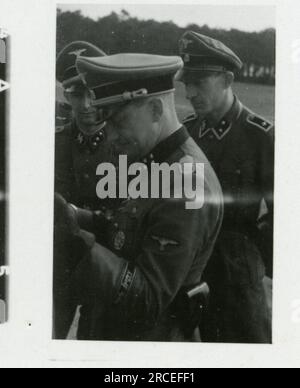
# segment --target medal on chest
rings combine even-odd
[[[126,236],[124,232],[122,231],[118,231],[115,236],[114,241],[114,247],[116,251],[121,251],[123,248],[125,244],[126,240]]]

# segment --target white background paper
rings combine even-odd
[[[11,36],[10,80],[11,84],[10,113],[10,252],[9,323],[0,327],[0,367],[196,367],[257,367],[300,366],[300,172],[300,52],[295,51],[300,45],[300,5],[298,0],[288,0],[273,2],[264,1],[263,4],[277,4],[277,81],[276,116],[276,206],[274,308],[274,346],[185,344],[151,344],[55,342],[51,341],[52,311],[52,244],[54,155],[56,3],[51,0],[0,0],[0,26],[8,29]],[[235,5],[263,3],[252,1],[230,1]],[[210,4],[230,4],[223,1],[209,1]],[[196,6],[209,2],[190,2]],[[84,3],[100,3],[91,0]],[[299,306],[298,314],[294,307]]]

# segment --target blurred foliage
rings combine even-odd
[[[57,16],[57,53],[67,44],[75,40],[85,40],[90,42],[101,48],[108,54],[122,53],[126,52],[149,53],[161,55],[178,55],[178,42],[185,31],[190,30],[204,34],[220,40],[236,52],[246,64],[258,67],[265,66],[270,68],[275,66],[275,48],[276,34],[275,29],[269,29],[259,32],[245,32],[234,29],[229,30],[217,29],[211,29],[206,25],[202,26],[195,24],[190,24],[185,28],[181,28],[171,21],[167,22],[160,22],[153,20],[141,20],[131,16],[125,9],[119,14],[114,12],[107,16],[94,20],[88,17],[83,16],[80,11],[72,12],[62,12],[59,8]]]

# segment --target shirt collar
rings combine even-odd
[[[95,152],[105,140],[106,136],[105,134],[104,125],[100,126],[99,127],[93,134],[89,135],[85,134],[81,131],[80,130],[75,122],[74,123],[74,138],[75,142],[79,148],[79,149],[83,150],[87,148],[91,150],[89,151]]]
[[[233,122],[235,122],[240,116],[242,112],[242,105],[241,103],[235,95],[234,100],[234,102],[231,108],[225,115],[216,127],[212,128],[207,125],[207,121],[206,120],[202,121],[200,129],[199,136],[201,138],[205,137],[208,133],[212,132],[215,137],[219,140],[221,140],[231,131]]]
[[[157,145],[142,161],[147,164],[150,162],[162,163],[167,161],[170,156],[175,153],[177,149],[181,147],[189,138],[190,136],[186,128],[183,126],[178,130],[166,139]]]

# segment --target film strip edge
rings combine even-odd
[[[0,324],[7,322],[7,314],[8,310],[7,301],[7,280],[9,269],[7,259],[7,246],[6,242],[7,234],[7,175],[6,171],[7,167],[7,116],[6,112],[7,106],[7,92],[10,87],[10,85],[7,79],[8,53],[9,35],[7,30],[0,27],[0,149],[0,227]]]

